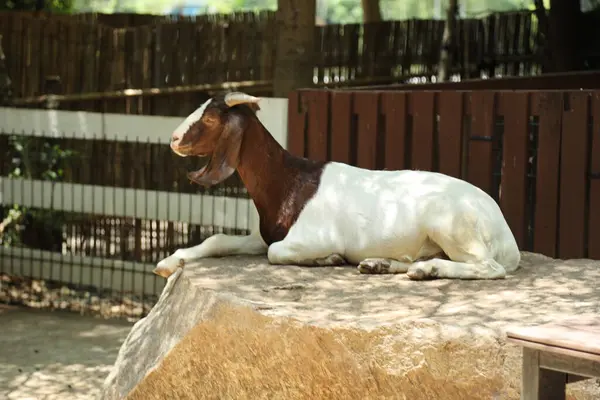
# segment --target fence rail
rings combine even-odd
[[[592,71],[584,71],[561,73],[548,73],[536,76],[528,76],[508,77],[484,79],[476,79],[430,83],[398,84],[385,85],[351,86],[351,90],[388,91],[398,91],[407,90],[412,91],[429,90],[440,91],[453,90],[457,91],[472,90],[559,90],[600,89],[600,70],[594,70]]]
[[[521,249],[538,252],[552,257],[600,259],[600,91],[592,91],[337,91],[303,90],[291,94],[289,100],[289,150],[297,155],[323,160],[334,160],[372,169],[416,169],[437,171],[469,181],[487,192],[497,200]]]
[[[78,213],[102,215],[106,217],[125,217],[175,222],[184,221],[190,224],[208,226],[213,225],[232,229],[249,230],[258,227],[258,216],[250,199],[217,196],[190,194],[76,184],[24,179],[8,179],[0,177],[0,190],[3,195],[1,200],[3,204],[18,204],[24,207]]]
[[[0,169],[0,206],[5,217],[16,204],[23,211],[22,228],[9,237],[7,229],[0,230],[0,274],[64,283],[76,287],[93,287],[93,291],[109,293],[114,296],[134,295],[141,299],[145,308],[138,310],[138,317],[149,310],[163,286],[165,281],[150,273],[157,262],[177,248],[194,245],[216,232],[247,233],[258,226],[258,213],[246,192],[223,184],[211,190],[204,190],[189,183],[184,187],[171,185],[174,173],[185,176],[186,164],[169,154],[168,144],[170,133],[182,120],[177,117],[145,116],[87,112],[0,108],[0,142],[3,154]],[[28,168],[29,175],[12,176],[15,170],[42,158],[41,149],[56,146],[98,154],[82,154],[89,159],[83,165],[75,161],[66,162],[61,181],[44,180],[31,164]],[[257,115],[281,145],[287,147],[287,99],[265,98]],[[127,177],[130,169],[139,169],[128,164],[130,158],[141,158],[139,165],[155,177],[134,181]],[[144,151],[140,146],[118,158],[114,148],[142,143],[160,147],[162,152]],[[85,164],[92,170],[90,177],[83,180],[77,170],[84,169]],[[9,143],[19,143],[21,153],[9,152]],[[94,142],[96,147],[72,146],[75,140],[84,144]],[[11,244],[15,234],[19,239]]]

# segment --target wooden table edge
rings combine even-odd
[[[507,327],[505,334],[507,339],[520,340],[525,342],[536,343],[555,348],[560,348],[582,353],[594,355],[600,357],[600,347],[596,339],[600,337],[600,319],[598,325],[590,326],[585,326],[569,327],[565,321],[535,326],[515,326]],[[562,337],[554,337],[552,333],[557,333],[563,336],[571,336],[570,332],[575,332],[582,333],[589,336],[594,345],[590,345],[590,341],[573,340]],[[543,336],[546,329],[550,330],[546,332],[549,336]]]
[[[523,347],[553,353],[559,354],[576,358],[584,359],[595,362],[600,363],[600,355],[593,353],[572,349],[565,347],[560,347],[551,345],[547,345],[542,343],[507,336],[507,342],[519,345]]]

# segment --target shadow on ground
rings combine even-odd
[[[14,307],[0,306],[0,397],[4,399],[29,399],[42,400],[65,399],[79,400],[96,398],[104,380],[116,358],[119,348],[133,324],[123,321],[111,321],[65,312],[50,312]]]

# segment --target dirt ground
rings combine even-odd
[[[52,312],[0,305],[0,399],[15,400],[52,400],[59,399],[72,400],[95,399],[99,393],[103,382],[116,358],[119,348],[130,330],[133,323],[119,320],[106,320],[98,318],[82,316],[75,313],[57,311]]]

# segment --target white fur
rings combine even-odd
[[[215,257],[231,255],[242,255],[265,254],[267,250],[267,246],[258,231],[246,236],[234,235],[216,234],[208,238],[199,245],[188,248],[176,250],[173,254],[159,262],[153,272],[166,278],[176,271],[178,267],[182,267],[187,263],[193,260],[210,257]]]
[[[180,137],[184,135],[194,123],[198,122],[202,117],[206,108],[212,100],[212,98],[210,98],[186,118],[173,132],[173,136],[178,136]],[[185,154],[179,153],[173,149],[179,156],[185,157]]]
[[[424,171],[372,171],[338,163],[330,163],[325,167],[317,193],[307,204],[283,241],[272,244],[268,250],[269,262],[276,264],[299,263],[305,260],[321,258],[338,253],[350,263],[357,264],[371,258],[386,259],[395,264],[387,272],[407,272],[413,277],[434,275],[443,278],[482,279],[500,278],[517,269],[520,261],[520,254],[515,240],[497,203],[482,190],[464,181],[442,174]],[[452,261],[437,259],[421,261],[444,252]]]
[[[467,182],[437,173],[422,171],[373,171],[338,163],[328,163],[324,169],[319,187],[314,197],[309,200],[284,240],[267,247],[257,232],[245,237],[224,235],[213,236],[198,246],[179,250],[159,263],[155,272],[174,272],[179,265],[196,258],[237,254],[260,254],[266,251],[271,264],[334,265],[347,261],[358,266],[362,273],[407,273],[413,280],[428,277],[467,279],[489,279],[504,278],[506,273],[516,270],[520,261],[520,254],[515,240],[498,205],[488,194]],[[431,258],[443,252],[450,260]]]

